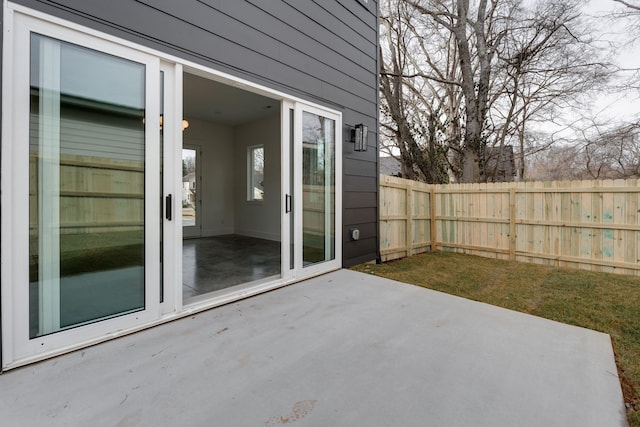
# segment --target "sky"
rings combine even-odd
[[[594,110],[599,111],[601,115],[620,119],[621,120],[638,120],[640,117],[640,93],[631,90],[621,94],[601,95],[595,102],[596,107]],[[602,16],[603,19],[600,20],[602,36],[613,41],[620,41],[625,39],[628,31],[624,26],[628,23],[623,23],[618,20],[609,20],[604,18],[613,11],[622,9],[624,6],[612,0],[590,0],[585,7],[585,12],[596,16]],[[624,68],[631,68],[640,69],[640,39],[633,45],[627,45],[618,51],[615,60],[616,64]]]

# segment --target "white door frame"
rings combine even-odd
[[[149,54],[127,48],[120,45],[42,20],[21,14],[6,13],[4,33],[4,69],[3,90],[10,90],[3,93],[3,111],[12,111],[10,115],[4,117],[2,147],[2,205],[9,207],[3,210],[2,227],[2,319],[3,365],[8,366],[17,360],[37,360],[43,354],[81,342],[89,344],[96,337],[124,329],[131,329],[149,322],[159,317],[158,283],[159,279],[159,257],[155,250],[159,245],[159,161],[159,90],[145,90],[145,262],[145,308],[140,311],[76,327],[29,340],[29,216],[24,214],[29,211],[29,198],[24,196],[29,193],[29,120],[30,54],[30,36],[32,32],[85,47],[140,63],[145,65],[145,84],[147,88],[159,88],[159,58]]]
[[[180,312],[182,308],[182,244],[183,234],[181,208],[181,175],[182,165],[181,160],[183,131],[180,125],[183,117],[182,92],[182,65],[161,61],[160,70],[164,73],[163,98],[163,172],[163,194],[161,194],[162,248],[162,299],[160,305],[161,315],[165,315]]]
[[[342,116],[339,112],[307,103],[284,100],[282,104],[282,196],[282,210],[283,214],[282,225],[283,234],[282,241],[282,268],[284,279],[298,280],[339,269],[342,265]],[[308,112],[332,119],[335,123],[335,236],[335,251],[333,260],[318,263],[307,266],[303,266],[303,199],[302,152],[303,148],[302,133],[302,112]],[[290,247],[293,243],[293,269],[290,268]],[[289,205],[286,195],[292,195],[291,212],[287,212]],[[289,230],[293,218],[293,237]],[[292,125],[290,116],[290,110],[294,110]],[[289,182],[293,179],[293,195]]]

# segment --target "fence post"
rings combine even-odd
[[[436,208],[435,191],[435,187],[433,184],[430,189],[430,241],[431,251],[437,251],[437,239],[436,232],[437,234],[436,219]]]
[[[509,191],[509,259],[515,262],[516,256],[516,189],[512,186],[510,186]]]

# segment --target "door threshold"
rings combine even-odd
[[[266,278],[244,283],[227,288],[210,292],[190,298],[184,302],[183,308],[183,312],[192,313],[195,311],[201,311],[230,303],[262,293],[267,292],[294,283],[294,280],[285,280],[279,275],[275,275]]]

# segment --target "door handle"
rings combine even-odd
[[[170,221],[172,220],[172,195],[170,194],[165,197],[165,218]]]
[[[291,205],[292,199],[291,195],[286,194],[285,197],[285,213],[290,213],[292,209],[291,210],[292,206]]]

